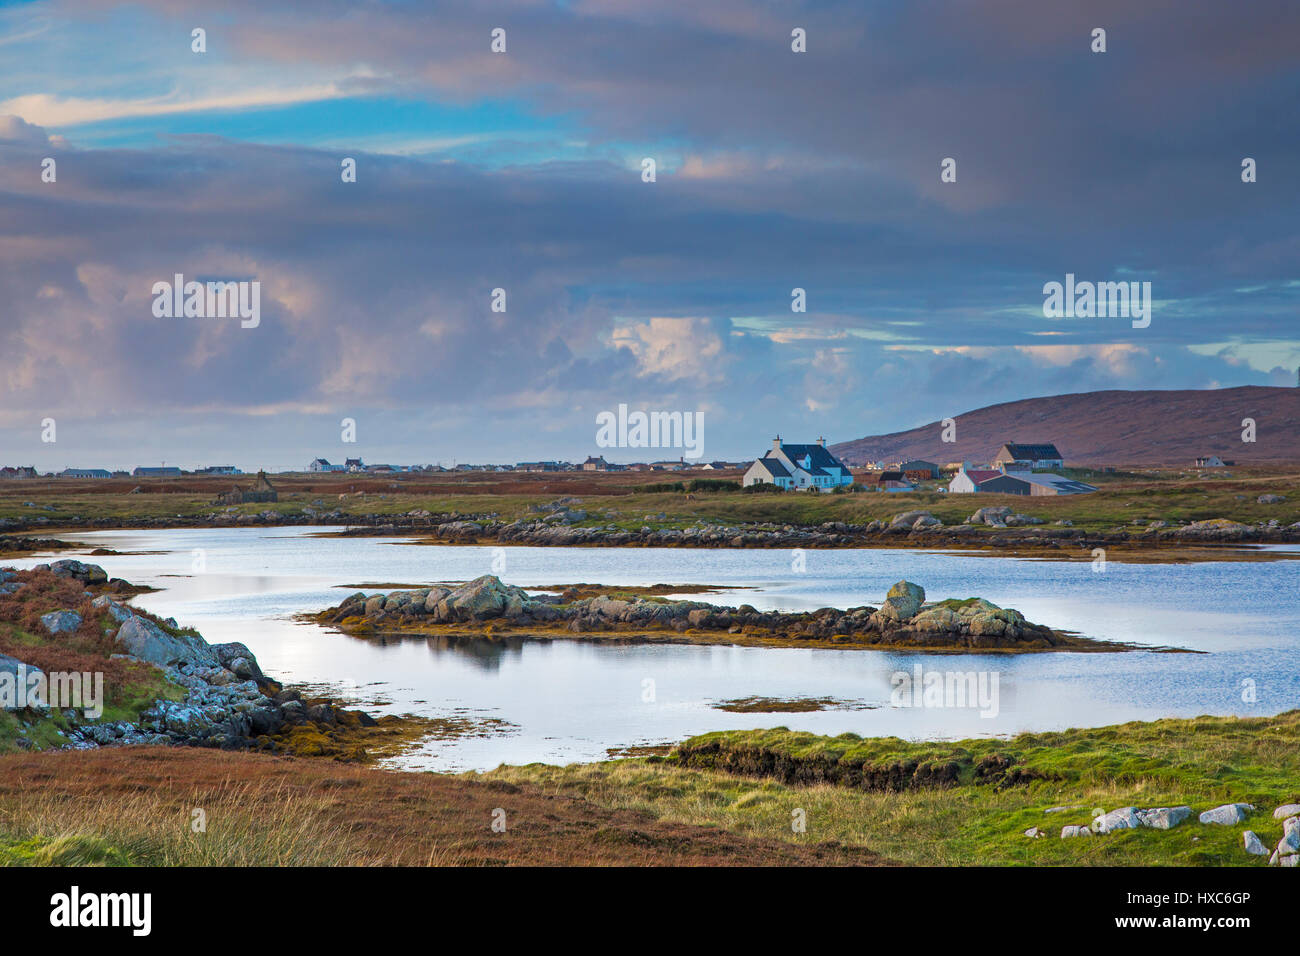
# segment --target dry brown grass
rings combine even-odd
[[[0,756],[0,836],[13,841],[37,836],[103,839],[124,851],[133,863],[165,865],[830,865],[880,863],[870,850],[829,844],[800,846],[775,838],[755,838],[717,828],[662,821],[637,810],[606,807],[541,787],[440,775],[382,771],[326,761],[191,749],[141,747]],[[195,807],[206,810],[208,832],[196,835],[189,827]],[[507,832],[494,834],[490,824],[497,808],[506,811]]]

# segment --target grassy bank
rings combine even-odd
[[[1273,807],[1300,800],[1300,710],[1270,718],[1244,719],[1203,717],[952,743],[911,743],[893,738],[821,737],[779,729],[706,735],[686,742],[677,757],[561,767],[538,765],[496,770],[484,779],[542,786],[558,794],[578,795],[600,806],[638,810],[668,821],[723,827],[735,833],[781,838],[791,842],[826,841],[872,848],[893,861],[921,865],[1265,865],[1265,859],[1244,853],[1241,832],[1252,828],[1270,848],[1281,836],[1281,821],[1271,819]],[[1241,826],[1201,825],[1193,818],[1170,830],[1124,830],[1089,838],[1059,839],[1062,825],[1089,823],[1095,808],[1191,806],[1196,813],[1227,802],[1250,802],[1261,809]],[[875,783],[871,790],[848,779],[829,784],[835,767],[858,769],[858,779]],[[806,814],[807,833],[794,833],[790,822],[796,809]],[[1046,838],[1030,839],[1023,833],[1033,826],[1046,830]],[[749,767],[753,774],[728,772],[723,766]],[[1060,805],[1075,809],[1044,813]]]
[[[981,505],[1006,505],[1049,522],[1067,518],[1082,530],[1102,532],[1164,520],[1172,523],[1222,517],[1249,524],[1276,518],[1285,526],[1300,520],[1300,474],[1295,467],[1262,466],[1199,474],[1182,469],[1152,469],[1137,473],[1077,473],[1100,489],[1096,494],[1055,498],[1030,498],[1002,495],[944,495],[933,489],[905,495],[864,492],[826,495],[805,493],[755,494],[733,490],[686,492],[690,474],[657,475],[574,473],[558,475],[510,474],[355,476],[271,476],[279,491],[279,502],[218,506],[213,500],[233,484],[250,485],[251,477],[109,480],[105,481],[35,480],[0,482],[0,519],[42,520],[41,531],[89,526],[96,521],[127,527],[140,522],[201,519],[213,513],[253,515],[266,511],[299,516],[304,506],[318,512],[341,511],[343,516],[402,515],[415,511],[497,516],[502,521],[540,517],[531,507],[563,497],[578,497],[589,516],[579,526],[612,526],[624,530],[683,528],[701,521],[722,524],[770,523],[813,526],[828,522],[863,524],[912,509],[928,509],[947,524],[958,524]],[[1258,496],[1277,493],[1289,499],[1281,504],[1259,504]],[[664,490],[681,482],[684,490]]]

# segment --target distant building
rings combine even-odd
[[[744,467],[743,463],[730,462],[724,461],[713,461],[703,465],[701,470],[730,470]]]
[[[974,493],[980,490],[980,484],[1003,475],[1003,471],[990,469],[977,469],[970,467],[969,463],[962,463],[957,473],[947,486],[950,493]]]
[[[923,460],[909,460],[892,464],[890,470],[902,471],[910,480],[931,480],[939,477],[939,466],[935,463]]]
[[[23,466],[11,467],[7,466],[0,469],[0,480],[12,480],[38,478],[38,475],[34,466]]]
[[[540,472],[553,472],[561,470],[561,463],[554,461],[537,461],[533,462],[518,462],[514,470],[533,473]]]
[[[602,456],[589,456],[583,463],[581,467],[583,471],[589,471],[602,472],[610,470],[608,464]]]
[[[132,477],[181,477],[183,473],[179,467],[172,467],[138,467],[133,470]]]
[[[1055,474],[1023,471],[1004,473],[979,483],[976,489],[982,493],[995,493],[1037,496],[1054,496],[1092,493],[1098,490],[1094,486]]]
[[[231,465],[220,465],[216,466],[208,466],[196,471],[195,474],[208,475],[235,475],[242,474],[242,471],[236,467]]]
[[[316,458],[308,466],[307,471],[314,473],[329,472],[337,470],[342,470],[341,466],[334,466],[327,460],[323,458]]]
[[[58,474],[58,477],[63,478],[100,479],[107,479],[111,477],[111,473],[105,469],[84,469],[68,468]]]
[[[993,460],[993,467],[1013,471],[1059,468],[1064,466],[1063,458],[1054,444],[1048,443],[1023,444],[1019,443],[1008,443],[1003,445]]]
[[[254,502],[278,502],[278,492],[267,478],[265,472],[259,470],[253,486],[249,489],[242,489],[236,486],[226,493],[218,497],[216,503],[231,505]]]
[[[1216,456],[1211,455],[1195,459],[1195,467],[1202,468],[1213,468],[1233,466],[1236,462],[1228,460],[1224,460]]]
[[[785,445],[777,435],[770,451],[763,457],[755,460],[742,478],[742,485],[746,487],[757,484],[773,484],[783,488],[798,490],[816,489],[823,492],[830,492],[836,487],[851,485],[854,480],[847,466],[826,449],[824,438],[819,438],[816,444]]]
[[[343,466],[343,470],[352,473],[363,472],[366,467],[361,458],[347,458]]]
[[[868,486],[880,491],[897,493],[902,492],[907,492],[915,490],[915,486],[901,471],[893,470],[884,470],[871,473],[866,482]]]

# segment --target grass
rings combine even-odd
[[[544,517],[529,507],[573,495],[589,516],[578,527],[614,526],[622,530],[684,528],[700,522],[728,525],[767,523],[813,526],[826,522],[866,523],[912,509],[930,510],[947,524],[958,524],[981,505],[1006,505],[1049,522],[1066,517],[1082,530],[1103,531],[1161,520],[1172,522],[1224,517],[1248,523],[1277,518],[1284,526],[1300,520],[1300,476],[1293,465],[1231,468],[1230,475],[1165,468],[1113,474],[1072,468],[1067,472],[1100,488],[1094,495],[1031,499],[1005,495],[945,495],[937,490],[941,482],[915,493],[751,494],[738,491],[699,491],[690,498],[678,491],[646,491],[646,476],[629,473],[540,475],[495,474],[371,477],[272,476],[281,492],[279,502],[236,505],[232,514],[254,515],[267,511],[296,516],[304,506],[320,511],[339,509],[347,515],[403,515],[412,510],[497,516],[503,521]],[[0,518],[48,519],[41,532],[86,524],[88,515],[124,526],[154,519],[196,519],[228,509],[211,502],[237,480],[229,477],[172,481],[134,479],[99,483],[67,480],[10,481],[0,485]],[[1264,493],[1283,494],[1287,502],[1263,506],[1255,500]]]
[[[921,865],[1265,865],[1266,859],[1244,853],[1241,832],[1252,828],[1270,847],[1281,837],[1281,822],[1271,819],[1272,807],[1300,799],[1300,710],[1270,718],[1246,719],[1204,717],[954,743],[911,743],[894,738],[822,737],[780,729],[705,735],[687,742],[682,748],[768,755],[788,778],[808,770],[815,777],[829,765],[860,763],[868,767],[958,765],[956,780],[946,785],[867,790],[828,782],[797,784],[771,777],[741,775],[706,766],[685,766],[679,758],[620,761],[594,765],[504,767],[483,778],[536,785],[606,806],[636,810],[675,822],[722,827],[741,834],[777,837],[795,842],[819,840],[870,847],[893,861]],[[1199,825],[1194,818],[1166,832],[1145,828],[1071,840],[1058,838],[1062,825],[1089,823],[1095,809],[1190,805],[1196,813],[1226,802],[1251,802],[1261,809],[1240,826]],[[982,758],[1009,758],[1029,776],[1016,784],[993,772],[978,782]],[[790,824],[797,809],[806,815],[807,833],[794,833]],[[1048,833],[1044,839],[1028,839],[1023,831],[1037,825]],[[1060,805],[1080,808],[1048,815],[1044,810]]]
[[[781,840],[747,837],[716,828],[671,823],[640,813],[597,806],[581,799],[559,797],[536,788],[446,775],[384,771],[323,761],[188,748],[130,747],[89,751],[0,756],[0,865],[272,866],[457,865],[814,865],[879,862],[871,851],[822,845],[796,846]],[[505,819],[505,832],[492,830],[493,819]]]

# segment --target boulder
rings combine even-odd
[[[40,622],[47,632],[52,635],[74,632],[80,627],[83,618],[73,610],[60,610],[51,612],[41,616]]]
[[[1024,831],[1024,836],[1031,838],[1040,838],[1046,835],[1040,828],[1035,826]]]
[[[1068,825],[1063,827],[1060,835],[1062,839],[1073,837],[1087,836],[1088,837],[1092,836],[1092,831],[1086,826]]]
[[[1204,812],[1199,815],[1199,821],[1203,824],[1235,825],[1244,821],[1250,811],[1256,809],[1253,805],[1242,803],[1234,803],[1220,806]]]
[[[1258,836],[1252,830],[1246,830],[1243,834],[1244,847],[1247,852],[1254,855],[1268,856],[1269,852]]]
[[[1190,817],[1192,811],[1189,806],[1169,807],[1138,810],[1138,817],[1142,826],[1165,830],[1170,829]]]
[[[1285,819],[1292,816],[1300,816],[1300,803],[1290,803],[1277,807],[1273,812],[1273,819]]]
[[[930,527],[942,525],[942,521],[927,511],[916,510],[897,514],[890,520],[889,529]]]
[[[1142,824],[1136,807],[1125,807],[1101,814],[1094,818],[1092,828],[1095,833],[1103,834],[1122,829],[1136,829]]]
[[[987,506],[980,508],[968,519],[968,523],[974,525],[1005,526],[1007,516],[1013,512],[1009,506]]]
[[[74,578],[84,584],[102,584],[108,581],[108,576],[102,567],[94,564],[87,564],[73,559],[64,559],[50,563],[48,569],[57,576]]]
[[[145,618],[134,616],[121,625],[115,638],[119,651],[143,661],[161,666],[189,664],[208,666],[219,665],[219,661],[211,646],[198,635],[172,635],[159,626]]]
[[[1300,853],[1300,817],[1292,817],[1283,822],[1284,833],[1275,850],[1282,855]]]
[[[1257,503],[1262,504],[1279,504],[1284,502],[1287,500],[1285,496],[1274,494],[1265,494],[1258,496]]]
[[[220,664],[238,677],[245,680],[264,680],[265,676],[252,652],[242,642],[230,642],[210,646]]]
[[[923,610],[912,619],[912,626],[922,631],[937,633],[951,633],[960,631],[964,619],[947,607],[932,607]]]
[[[908,621],[919,613],[925,598],[924,589],[913,583],[901,580],[889,590],[886,600],[880,607],[878,614],[885,619],[898,622]]]

